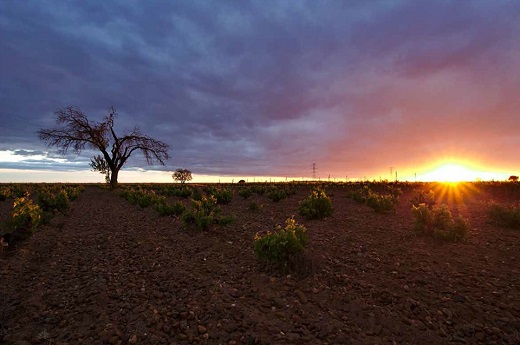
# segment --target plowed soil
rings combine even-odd
[[[92,186],[86,188],[66,215],[57,216],[27,241],[0,257],[0,339],[6,344],[450,344],[520,344],[520,231],[500,227],[488,221],[485,204],[488,195],[468,192],[463,201],[449,204],[454,214],[461,213],[471,224],[469,239],[462,243],[446,243],[413,234],[409,192],[403,194],[397,214],[378,214],[366,206],[356,204],[342,188],[328,190],[334,205],[334,215],[324,220],[307,221],[298,216],[298,202],[308,196],[309,188],[300,188],[296,194],[275,204],[265,196],[254,195],[246,200],[236,194],[231,204],[222,207],[223,213],[235,216],[235,222],[226,226],[216,226],[205,232],[184,228],[178,218],[160,216],[152,209],[133,206],[113,192]],[[259,261],[254,255],[252,244],[255,233],[283,223],[292,215],[308,228],[310,239],[304,264],[295,272],[282,272]],[[247,209],[251,200],[263,206],[256,213]]]

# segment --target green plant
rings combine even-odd
[[[65,189],[60,189],[59,190],[48,188],[42,188],[38,193],[38,204],[44,212],[53,213],[57,211],[63,212],[70,208],[70,203],[68,195]]]
[[[253,201],[252,201],[248,203],[248,210],[253,211],[251,212],[256,212],[260,209],[260,205],[257,203]]]
[[[29,197],[28,192],[25,196],[18,198],[14,199],[14,206],[11,217],[11,227],[13,231],[15,231],[21,228],[27,228],[34,232],[41,221],[42,215],[42,211],[38,205],[33,204],[32,200]]]
[[[203,198],[203,194],[201,190],[198,188],[193,188],[192,192],[191,197],[193,200],[201,200]]]
[[[11,193],[10,198],[14,198],[12,199],[24,197],[28,191],[28,189],[26,185],[23,185],[15,184],[10,186]]]
[[[150,206],[153,202],[153,196],[147,193],[143,193],[139,195],[138,194],[137,203],[141,208],[145,208]]]
[[[299,207],[299,214],[307,219],[322,219],[331,216],[333,213],[333,208],[332,203],[330,199],[326,194],[324,190],[317,188],[312,191],[308,197],[300,202]]]
[[[366,204],[373,209],[378,213],[387,213],[396,212],[396,208],[399,201],[399,197],[391,194],[390,195],[386,195],[370,192],[366,200]]]
[[[61,212],[62,212],[69,209],[71,205],[69,200],[68,193],[64,190],[60,190],[57,194],[55,198],[55,202],[56,208],[57,209]]]
[[[303,251],[308,241],[308,236],[306,228],[302,225],[295,222],[294,218],[287,219],[285,229],[278,225],[274,232],[269,231],[263,235],[257,234],[255,235],[253,244],[255,253],[258,258],[276,263],[286,267],[291,257],[300,253]]]
[[[425,204],[430,207],[432,207],[435,203],[435,193],[431,190],[430,189],[427,193],[423,190],[415,190],[410,201],[412,205],[417,206],[421,204]]]
[[[10,188],[7,186],[3,186],[1,187],[0,188],[0,201],[3,201],[12,197],[12,193],[11,188]]]
[[[217,200],[217,204],[222,205],[226,205],[228,204],[232,201],[233,197],[233,190],[229,188],[218,188],[220,189],[215,189],[212,194],[214,195]],[[210,194],[209,192],[208,195]]]
[[[362,186],[364,187],[355,190],[350,193],[351,198],[359,204],[367,202],[366,201],[370,193],[368,186]]]
[[[249,198],[253,193],[253,191],[249,188],[240,188],[238,192],[239,195],[245,199]]]
[[[412,213],[415,218],[414,230],[418,233],[433,236],[433,237],[456,242],[464,239],[467,235],[469,227],[469,223],[459,214],[454,220],[451,213],[446,205],[442,205],[431,209],[425,204],[421,204],[418,206],[412,206]]]
[[[403,193],[403,191],[398,187],[390,185],[389,187],[388,185],[388,194],[393,195],[391,196],[397,197],[401,196]]]
[[[260,185],[253,185],[252,187],[251,185],[251,190],[258,195],[263,195],[265,194],[267,190],[266,186]]]
[[[491,220],[492,220],[501,226],[512,228],[516,228],[520,229],[520,203],[515,203],[508,205],[500,204],[496,202],[491,202],[488,206],[488,214]]]
[[[168,196],[174,196],[183,198],[187,198],[192,195],[192,190],[191,188],[186,186],[181,186],[183,187],[167,187],[163,190],[163,194],[167,195]]]
[[[185,205],[181,202],[179,201],[172,204],[165,201],[163,201],[155,204],[155,210],[161,215],[165,216],[169,216],[173,215],[178,216],[182,214],[186,209]]]
[[[84,187],[82,186],[69,186],[64,189],[66,192],[69,200],[72,201],[76,200],[79,196],[84,190]]]
[[[286,194],[285,190],[281,190],[274,186],[272,186],[269,191],[268,194],[268,198],[272,200],[273,202],[277,202],[286,198],[287,198],[287,192]]]
[[[198,228],[202,230],[207,230],[211,224],[213,224],[219,221],[221,210],[217,203],[216,198],[212,195],[208,196],[204,196],[199,200],[192,200],[192,204],[191,209],[186,211],[182,216],[182,219],[185,225],[194,225]]]
[[[234,222],[235,218],[229,215],[227,215],[220,217],[220,219],[218,220],[218,224],[222,226],[225,226],[230,224]]]

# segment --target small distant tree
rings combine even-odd
[[[509,177],[508,180],[512,182],[517,182],[519,180],[519,176],[515,176],[513,175]]]
[[[121,135],[117,135],[114,128],[114,120],[117,114],[113,107],[109,108],[109,113],[102,122],[91,122],[77,107],[67,107],[56,112],[56,120],[60,127],[51,129],[42,129],[38,131],[39,138],[50,146],[55,146],[59,148],[58,152],[65,155],[70,148],[78,154],[85,149],[99,150],[101,154],[92,159],[90,165],[94,170],[104,174],[106,179],[114,189],[118,183],[118,173],[133,153],[140,150],[149,165],[157,162],[164,165],[164,161],[169,158],[168,152],[169,146],[163,142],[154,139],[144,134],[136,127],[131,132]]]
[[[105,159],[102,156],[98,155],[91,159],[91,163],[88,164],[92,167],[92,171],[97,171],[101,173],[101,174],[105,174],[105,181],[108,185],[109,184],[111,179],[111,171],[109,166]]]
[[[184,183],[192,180],[192,172],[186,169],[178,169],[172,174],[172,178],[175,180],[181,182],[179,183]]]

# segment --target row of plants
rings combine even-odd
[[[18,185],[13,188],[9,186],[2,186],[2,192],[3,200],[13,199],[13,208],[9,218],[1,224],[0,235],[0,240],[2,249],[13,243],[30,237],[37,229],[40,224],[48,223],[53,216],[58,213],[64,213],[71,207],[71,203],[80,195],[84,188],[81,186],[57,185],[34,185],[28,186]]]
[[[222,214],[222,211],[219,205],[219,200],[223,203],[230,203],[232,196],[232,190],[224,189],[206,189],[207,194],[203,194],[201,190],[197,188],[192,189],[191,194],[191,203],[189,209],[180,201],[172,203],[168,202],[165,196],[159,195],[153,190],[129,187],[131,188],[125,188],[120,191],[120,196],[127,200],[130,204],[142,207],[152,207],[160,214],[164,216],[180,216],[185,226],[194,227],[203,230],[208,230],[210,226],[215,224],[222,225],[226,225],[233,222],[233,217]]]
[[[493,201],[488,204],[488,212],[489,218],[497,224],[501,226],[510,228],[515,229],[520,229],[520,202],[509,204],[501,204]]]
[[[120,191],[120,196],[133,205],[137,205],[143,208],[152,207],[160,214],[164,216],[179,216],[185,211],[186,207],[182,202],[178,201],[174,203],[169,203],[164,196],[157,195],[155,191],[151,189],[135,188],[131,187],[129,188],[125,188]]]
[[[365,185],[360,188],[357,188],[351,191],[349,195],[353,200],[360,204],[364,203],[378,213],[395,213],[399,202],[399,198],[403,191],[399,188],[391,186],[386,189],[386,193],[384,194],[373,191],[366,185]]]

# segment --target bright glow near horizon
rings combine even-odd
[[[433,170],[422,175],[422,180],[426,181],[447,182],[475,181],[482,178],[480,172],[475,171],[468,167],[464,165],[455,163],[446,163],[437,167]]]
[[[476,175],[474,171],[472,171],[465,167],[459,165],[453,164],[446,164],[437,169],[431,173],[434,177],[434,180],[440,182],[453,182],[470,181],[476,179]]]

